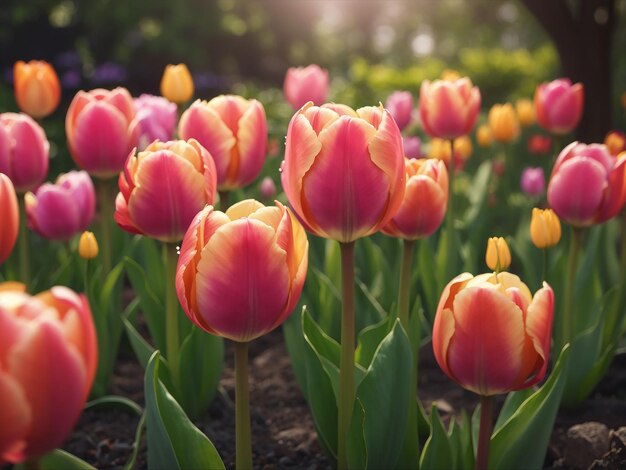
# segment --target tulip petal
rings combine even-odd
[[[37,201],[35,206],[29,210],[29,219],[33,219],[33,228],[42,236],[49,239],[58,240],[68,240],[81,229],[80,224],[80,213],[73,194],[57,185],[45,184],[38,189],[37,194]]]
[[[547,369],[552,330],[553,313],[554,305],[554,294],[552,289],[545,281],[542,288],[535,295],[532,302],[528,308],[526,318],[526,330],[528,335],[531,339],[535,350],[541,359],[540,367],[535,376],[534,376],[520,388],[525,388],[533,385],[541,380],[545,375]],[[567,315],[572,312],[566,312]]]
[[[624,205],[626,198],[626,159],[623,158],[616,162],[615,166],[609,175],[607,190],[604,193],[603,199],[594,219],[594,223],[601,223],[617,215]]]
[[[239,219],[217,229],[203,250],[198,267],[196,292],[199,315],[220,335],[236,341],[249,341],[270,331],[287,304],[290,283],[286,261],[286,253],[274,242],[275,234],[273,229],[260,221],[245,219]]]
[[[240,159],[236,175],[234,176],[235,182],[232,187],[236,188],[245,186],[252,182],[258,175],[262,168],[265,160],[267,141],[267,128],[265,112],[261,104],[256,100],[251,100],[248,107],[242,116],[239,122],[239,129],[237,135],[237,142]]]
[[[2,214],[2,223],[0,226],[0,263],[4,262],[10,255],[17,239],[19,228],[19,213],[17,197],[11,180],[4,174],[0,173],[0,210]]]
[[[19,118],[14,121],[11,127],[10,136],[14,143],[11,167],[12,179],[17,191],[21,192],[27,190],[31,190],[40,184],[44,179],[48,171],[49,155],[49,143],[42,128],[33,120],[29,117],[24,115],[17,115]]]
[[[18,382],[9,374],[5,373],[0,364],[0,465],[6,462],[17,463],[21,461],[24,457],[24,450],[26,446],[25,438],[31,425],[32,418],[31,411],[22,389]]]

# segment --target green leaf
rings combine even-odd
[[[454,469],[454,464],[453,453],[450,441],[440,418],[435,405],[433,405],[431,412],[431,433],[422,451],[420,462],[420,470],[441,469]]]
[[[101,287],[100,300],[100,308],[101,312],[110,312],[111,300],[117,298],[114,293],[118,283],[124,271],[124,264],[121,262],[114,266],[110,273],[104,278],[104,283]],[[119,315],[119,311],[115,313]]]
[[[354,408],[349,429],[347,441],[347,451],[349,467],[355,469],[363,469],[367,468],[367,450],[365,442],[364,428],[365,414],[362,404],[358,397],[355,400]]]
[[[202,413],[207,410],[216,392],[223,368],[224,358],[224,342],[222,338],[204,332],[194,327],[184,341],[180,350],[180,401],[187,414],[193,418],[197,417]]]
[[[145,370],[151,357],[154,353],[155,349],[146,341],[129,321],[125,318],[122,319],[124,325],[130,342],[137,359]]]
[[[367,368],[370,366],[375,353],[384,337],[390,332],[390,322],[388,318],[385,318],[376,324],[364,328],[360,333],[358,339],[358,343],[355,354],[355,359],[362,367]]]
[[[517,410],[525,400],[529,398],[535,391],[532,387],[518,391],[510,392],[507,396],[499,414],[492,434],[495,434],[511,417]]]
[[[143,433],[145,426],[146,417],[146,413],[143,413],[141,416],[136,429],[134,442],[133,443],[133,450],[129,458],[123,468],[123,470],[133,470],[135,467],[141,445],[141,441]]]
[[[96,470],[96,468],[79,458],[61,449],[56,449],[37,460],[39,470]],[[13,466],[14,470],[27,470],[27,465],[23,463]]]
[[[183,469],[192,468],[225,469],[224,465],[217,451],[209,439],[192,423],[178,404],[159,379],[160,353],[156,350],[150,359],[146,370],[144,387],[146,399],[146,413],[148,460],[148,469]]]
[[[524,401],[504,424],[492,435],[489,459],[489,468],[541,468],[543,463],[548,446],[551,433],[559,406],[562,393],[566,378],[569,359],[569,345],[565,345],[554,369],[543,386]]]
[[[302,324],[300,318],[294,314],[289,317],[283,324],[282,328],[286,347],[296,380],[305,398],[308,403],[306,376],[305,351],[306,347],[302,331]]]
[[[85,409],[96,408],[103,408],[107,409],[114,408],[126,408],[141,417],[143,410],[137,403],[130,399],[122,396],[114,395],[109,395],[92,400],[85,404]]]
[[[438,299],[437,284],[436,276],[432,276],[435,272],[435,260],[429,238],[419,241],[418,257],[419,275],[419,279],[426,304],[427,316],[431,323],[434,318],[437,306]]]

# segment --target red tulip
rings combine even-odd
[[[19,211],[17,198],[14,187],[10,179],[2,173],[0,173],[0,214],[2,214],[2,222],[0,225],[0,263],[3,263],[9,256],[15,244],[19,230]]]
[[[247,342],[267,333],[281,324],[295,307],[301,292],[306,275],[308,258],[308,243],[304,229],[290,211],[278,202],[273,206],[266,207],[254,200],[245,200],[232,206],[224,213],[215,210],[209,205],[195,217],[183,240],[176,276],[176,287],[179,300],[186,314],[197,326],[210,333],[241,342]]]
[[[113,90],[96,89],[89,92],[79,91],[72,101],[68,110],[65,124],[70,153],[77,165],[94,176],[105,178],[113,176],[122,170],[128,154],[138,143],[140,128],[136,117],[132,98],[128,90],[119,87]]]
[[[320,66],[314,64],[306,67],[292,67],[287,70],[284,82],[284,95],[287,102],[296,110],[300,108],[309,101],[311,101],[318,105],[323,104],[327,98],[329,87],[329,80],[328,71],[319,67]]]
[[[128,232],[142,234],[166,242],[175,242],[181,239],[196,214],[208,204],[213,204],[216,196],[216,169],[210,154],[194,138],[187,141],[154,142],[136,156],[132,152],[127,161],[125,169],[119,176],[118,182],[120,190],[116,199],[115,219],[119,226]]]
[[[94,186],[88,174],[83,171],[72,171],[65,174],[60,175],[55,184],[46,183],[39,187],[35,194],[29,192],[25,196],[25,203],[29,226],[41,236],[52,240],[67,240],[78,233],[84,231],[93,220],[96,206],[96,200]]]
[[[414,240],[430,236],[441,224],[446,212],[448,196],[448,173],[443,160],[433,159],[406,159],[406,190],[401,206],[390,221],[382,229],[383,233],[392,236],[409,240]]]
[[[550,205],[559,218],[574,226],[581,227],[601,223],[615,216],[620,211],[626,200],[626,159],[617,159],[610,154],[606,146],[601,144],[584,145],[574,141],[560,153],[554,165],[548,186],[547,197]]]
[[[457,276],[445,287],[436,312],[432,338],[434,354],[439,365],[448,376],[464,388],[484,396],[489,396],[530,387],[544,378],[548,364],[553,316],[554,295],[550,286],[544,282],[543,286],[533,297],[527,286],[516,276],[507,272],[481,274],[475,277],[468,273]]]
[[[185,140],[193,138],[206,148],[214,159],[217,171],[218,190],[225,191],[240,188],[250,184],[259,174],[265,161],[267,142],[267,126],[265,112],[261,103],[256,100],[247,100],[242,97],[233,95],[221,95],[208,102],[197,100],[181,116],[178,129],[179,136]]]
[[[6,174],[12,181],[18,194],[36,188],[44,179],[48,171],[49,153],[50,146],[43,129],[30,116],[20,113],[2,113],[0,117],[0,172]]]
[[[14,85],[16,101],[20,110],[35,118],[42,118],[52,113],[57,107],[60,101],[61,94],[60,81],[54,69],[48,62],[33,60],[27,63],[23,61],[17,61],[14,65]]]
[[[282,167],[282,184],[288,199],[294,210],[310,231],[319,236],[345,242],[350,242],[378,231],[396,212],[402,201],[405,189],[405,173],[402,138],[399,130],[389,112],[381,108],[367,107],[355,111],[344,105],[325,105],[317,108],[309,102],[293,116],[287,133],[285,157]]]
[[[60,446],[69,434],[80,416],[94,380],[97,363],[97,348],[95,331],[89,306],[84,296],[79,295],[67,288],[58,286],[35,296],[25,294],[25,286],[17,283],[0,283],[0,465],[7,463],[18,463],[28,458],[36,458]]]
[[[537,155],[544,155],[549,153],[552,147],[552,139],[548,136],[544,136],[540,134],[535,134],[529,137],[528,144],[528,149],[530,153]]]
[[[579,83],[572,85],[571,80],[567,79],[558,79],[548,83],[542,83],[536,89],[534,98],[537,121],[541,127],[555,134],[565,134],[572,131],[578,124],[581,118],[583,109],[584,95],[583,85]]]
[[[470,78],[464,77],[454,81],[438,80],[431,82],[427,80],[423,82],[420,89],[419,112],[423,127],[427,134],[434,137],[450,140],[470,133],[474,125],[480,109],[481,97],[479,89],[472,85]]]

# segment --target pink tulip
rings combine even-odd
[[[420,89],[419,110],[420,118],[425,131],[429,136],[450,140],[470,133],[474,125],[480,109],[481,97],[479,89],[472,85],[470,78],[464,77],[454,81],[438,80],[432,82],[425,80],[422,84]]]
[[[259,186],[259,190],[261,197],[265,199],[269,199],[273,198],[276,194],[277,189],[273,179],[269,176],[264,178],[261,182]]]
[[[19,211],[17,198],[14,187],[10,179],[4,174],[0,172],[0,212],[2,219],[0,226],[0,263],[3,263],[10,255],[17,239],[19,228]]]
[[[85,230],[93,220],[96,206],[95,190],[90,177],[85,171],[72,171],[58,177],[55,184],[46,183],[39,187],[34,194],[30,192],[25,195],[25,204],[29,227],[45,238],[55,240],[67,240],[76,234]]]
[[[176,275],[176,287],[179,300],[185,312],[192,322],[207,332],[240,342],[247,342],[267,333],[281,324],[293,310],[299,298],[306,275],[308,258],[308,243],[305,231],[292,213],[280,203],[266,207],[254,200],[245,200],[232,206],[224,213],[215,210],[210,205],[196,215],[183,240]]]
[[[543,287],[532,296],[527,286],[515,275],[505,272],[483,274],[475,277],[468,273],[457,276],[445,287],[436,312],[432,337],[433,349],[437,362],[446,375],[466,389],[484,396],[489,396],[530,387],[543,379],[548,365],[553,317],[554,294],[550,286],[544,282]]]
[[[0,118],[0,173],[6,174],[11,180],[17,192],[22,193],[32,189],[39,185],[44,179],[48,171],[49,153],[50,146],[43,129],[30,116],[20,113],[1,113]]]
[[[581,227],[601,223],[617,215],[626,200],[626,159],[617,159],[611,156],[606,146],[601,144],[586,145],[573,142],[562,150],[557,159],[553,168],[549,183],[547,196],[550,206],[559,217],[574,226]]]
[[[122,170],[128,154],[138,143],[140,128],[135,113],[132,97],[126,89],[119,87],[111,91],[100,89],[96,89],[89,92],[79,91],[72,101],[67,112],[65,125],[69,148],[72,157],[78,166],[97,177],[106,178],[113,176]]]
[[[583,85],[579,83],[573,85],[570,79],[558,79],[548,83],[542,83],[536,89],[534,98],[537,120],[540,126],[552,133],[557,134],[565,134],[571,132],[578,124],[582,115],[584,99],[584,92]]]
[[[422,152],[421,148],[422,146],[422,142],[420,138],[415,136],[409,137],[403,137],[403,144],[404,154],[406,158],[422,158]]]
[[[316,107],[309,102],[292,117],[287,133],[285,157],[282,167],[282,185],[292,207],[309,231],[319,236],[345,242],[349,242],[372,234],[385,225],[398,209],[403,199],[405,187],[405,169],[401,134],[389,112],[381,107],[365,107],[355,111],[344,105],[336,105]]]
[[[159,140],[163,142],[169,141],[173,139],[177,118],[177,105],[163,97],[146,94],[142,94],[139,98],[134,98],[133,101],[136,114],[136,118],[140,125],[139,149],[142,150],[155,140]]]
[[[175,242],[181,239],[194,217],[205,205],[214,203],[216,196],[216,174],[215,165],[208,151],[192,138],[188,141],[154,142],[137,155],[129,155],[124,172],[120,173],[118,182],[120,191],[116,199],[115,220],[121,228],[129,232],[141,234],[166,242]]]
[[[218,190],[225,191],[240,188],[250,184],[259,174],[264,164],[267,144],[267,126],[265,112],[261,103],[255,99],[247,100],[239,96],[231,95],[221,95],[208,102],[197,100],[182,114],[178,128],[179,137],[186,140],[193,138],[206,148],[214,159],[217,171]]]
[[[67,288],[58,286],[35,296],[25,293],[25,286],[17,283],[0,283],[0,466],[6,463],[19,463],[28,458],[36,458],[60,446],[69,434],[80,416],[94,380],[97,363],[97,348],[95,331],[89,306],[85,297],[74,292]]]
[[[287,102],[291,105],[294,110],[297,110],[309,101],[311,101],[315,104],[320,105],[326,101],[329,88],[329,80],[328,71],[319,67],[318,65],[310,65],[306,67],[293,67],[289,68],[285,76],[284,85],[284,95]]]
[[[545,176],[543,168],[539,167],[527,167],[522,172],[520,184],[522,191],[526,194],[532,197],[537,197],[542,195],[545,190]]]
[[[448,174],[444,161],[436,159],[406,159],[406,190],[401,206],[390,221],[382,228],[382,232],[388,235],[409,240],[414,240],[424,238],[432,234],[441,224],[446,212],[448,196]]]
[[[414,103],[413,102],[413,97],[411,93],[407,91],[395,91],[386,99],[385,108],[389,110],[390,113],[395,120],[400,130],[402,130],[411,122]]]

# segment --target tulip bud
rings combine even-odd
[[[537,155],[545,155],[549,153],[552,147],[552,139],[548,136],[544,136],[540,134],[535,134],[529,137],[528,144],[528,149],[530,153]]]
[[[408,137],[403,137],[403,144],[404,154],[406,158],[422,158],[422,152],[421,145],[422,147],[422,142],[420,138],[416,136],[410,136]]]
[[[579,83],[573,85],[569,79],[558,79],[548,83],[543,83],[537,86],[534,99],[537,121],[541,127],[555,134],[565,134],[572,131],[578,124],[582,116],[584,97],[584,92],[583,85]]]
[[[521,126],[524,127],[528,127],[535,123],[535,109],[533,101],[529,99],[523,98],[525,99],[518,99],[515,106],[517,117]]]
[[[408,91],[395,91],[386,99],[385,108],[389,110],[390,113],[395,120],[400,130],[402,130],[411,122],[413,109],[413,95]]]
[[[18,235],[19,227],[19,211],[17,198],[14,187],[10,179],[4,174],[0,172],[0,211],[2,222],[0,225],[0,263],[4,262],[9,256],[15,244]]]
[[[79,239],[78,252],[80,257],[87,260],[97,257],[99,250],[98,244],[94,234],[89,231],[84,231]]]
[[[531,240],[536,247],[541,249],[553,247],[560,241],[561,235],[561,226],[558,216],[550,209],[545,209],[533,208],[530,226],[530,234]]]
[[[14,66],[14,84],[16,101],[20,110],[33,117],[38,119],[50,115],[57,107],[61,98],[60,81],[53,67],[47,62],[34,60],[27,63],[21,61],[17,61]]]
[[[454,164],[455,172],[461,171],[472,153],[473,149],[471,139],[467,136],[461,136],[453,140],[454,154]],[[443,160],[447,168],[449,168],[450,162],[450,142],[443,139],[433,138],[430,143],[430,148],[428,154],[430,157]]]
[[[520,132],[519,123],[513,107],[509,102],[505,104],[495,104],[490,110],[488,116],[489,125],[495,140],[502,143],[506,143],[510,142],[518,137]]]
[[[607,134],[605,138],[604,143],[607,147],[612,156],[617,156],[626,149],[626,135],[619,131],[612,131]]]
[[[142,94],[139,98],[134,98],[133,101],[136,113],[136,118],[140,126],[139,150],[143,150],[151,143],[155,140],[159,140],[165,142],[172,140],[177,120],[177,105],[163,97],[146,94]]]
[[[511,265],[511,255],[507,242],[501,237],[490,237],[488,241],[486,253],[486,263],[489,268],[497,272],[505,270]]]
[[[479,146],[484,148],[488,148],[492,146],[493,136],[490,127],[487,125],[482,125],[477,128],[476,135],[476,139]]]
[[[283,90],[286,101],[291,105],[294,110],[299,109],[309,101],[317,105],[321,105],[326,101],[329,89],[329,78],[328,71],[314,64],[304,67],[292,67],[287,70],[285,77]]]
[[[261,182],[259,186],[259,191],[261,196],[265,199],[269,199],[273,198],[276,194],[276,185],[271,177],[265,177]]]
[[[188,68],[185,64],[171,65],[166,65],[161,81],[160,88],[162,96],[175,103],[180,104],[187,102],[193,97],[194,91],[194,83]]]
[[[444,69],[441,74],[440,79],[446,81],[455,82],[455,81],[460,79],[461,77],[460,73],[458,71],[451,69]]]
[[[522,191],[526,194],[532,197],[537,197],[542,195],[545,190],[545,177],[543,168],[539,167],[535,168],[527,167],[522,172],[520,184]]]

